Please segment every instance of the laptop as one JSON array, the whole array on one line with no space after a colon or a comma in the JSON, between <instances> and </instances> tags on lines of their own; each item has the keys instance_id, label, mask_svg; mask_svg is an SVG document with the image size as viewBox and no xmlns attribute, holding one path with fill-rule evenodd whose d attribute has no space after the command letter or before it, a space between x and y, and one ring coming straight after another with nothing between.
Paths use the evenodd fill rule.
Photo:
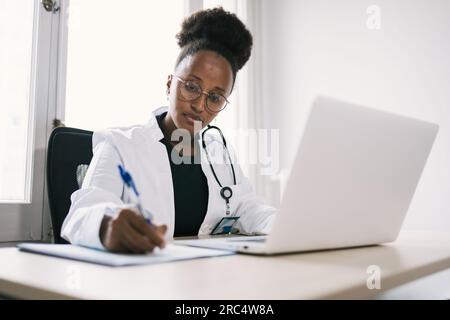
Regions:
<instances>
[{"instance_id":1,"label":"laptop","mask_svg":"<svg viewBox=\"0 0 450 320\"><path fill-rule=\"evenodd\" d=\"M326 97L318 97L313 103L282 198L281 204L269 235L253 237L228 237L174 241L179 244L228 250L244 253L269 255L274 254L364 246L392 242L397 238L420 177L438 131L438 125L428 122L349 103Z\"/></svg>"}]
</instances>

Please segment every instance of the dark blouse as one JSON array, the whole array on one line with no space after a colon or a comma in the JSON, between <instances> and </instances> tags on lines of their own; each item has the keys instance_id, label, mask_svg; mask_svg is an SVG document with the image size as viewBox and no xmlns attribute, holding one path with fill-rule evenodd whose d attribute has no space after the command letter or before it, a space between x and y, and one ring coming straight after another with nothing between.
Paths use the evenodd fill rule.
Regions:
<instances>
[{"instance_id":1,"label":"dark blouse","mask_svg":"<svg viewBox=\"0 0 450 320\"><path fill-rule=\"evenodd\" d=\"M175 213L175 225L174 236L190 236L197 235L201 225L206 215L208 203L208 196L209 194L207 180L202 170L200 161L195 159L199 155L186 157L182 158L187 161L180 162L182 155L174 162L171 156L173 146L163 138L159 141L165 145L168 155L171 169L174 193ZM167 113L164 113L156 117L159 126L162 131L162 121Z\"/></svg>"}]
</instances>

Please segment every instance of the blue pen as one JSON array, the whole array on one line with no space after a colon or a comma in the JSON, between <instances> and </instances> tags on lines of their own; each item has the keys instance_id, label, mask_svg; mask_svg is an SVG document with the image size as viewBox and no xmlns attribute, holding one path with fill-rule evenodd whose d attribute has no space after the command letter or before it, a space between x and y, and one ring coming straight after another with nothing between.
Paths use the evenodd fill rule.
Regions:
<instances>
[{"instance_id":1,"label":"blue pen","mask_svg":"<svg viewBox=\"0 0 450 320\"><path fill-rule=\"evenodd\" d=\"M132 191L135 195L137 200L137 205L138 209L148 223L151 224L151 220L147 213L143 208L140 199L139 193L133 180L130 173L125 170L123 166L119 164L118 166L120 174L121 177L125 185L132 190Z\"/></svg>"}]
</instances>

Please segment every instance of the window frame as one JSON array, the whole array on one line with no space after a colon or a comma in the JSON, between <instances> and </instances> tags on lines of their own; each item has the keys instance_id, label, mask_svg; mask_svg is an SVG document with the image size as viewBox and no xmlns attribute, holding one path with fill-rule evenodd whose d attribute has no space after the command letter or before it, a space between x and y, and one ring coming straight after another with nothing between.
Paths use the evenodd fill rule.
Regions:
<instances>
[{"instance_id":1,"label":"window frame","mask_svg":"<svg viewBox=\"0 0 450 320\"><path fill-rule=\"evenodd\" d=\"M58 52L60 17L62 9L60 1L56 1L56 7L60 6L60 10L53 12L47 12L39 0L34 0L34 7L32 64L30 90L30 108L29 139L31 155L27 152L28 160L32 162L31 175L31 198L29 203L18 202L0 203L0 245L22 241L47 241L51 238L50 229L50 219L48 208L45 175L47 142L52 129L52 121L55 117L56 103L56 88L58 69Z\"/></svg>"}]
</instances>

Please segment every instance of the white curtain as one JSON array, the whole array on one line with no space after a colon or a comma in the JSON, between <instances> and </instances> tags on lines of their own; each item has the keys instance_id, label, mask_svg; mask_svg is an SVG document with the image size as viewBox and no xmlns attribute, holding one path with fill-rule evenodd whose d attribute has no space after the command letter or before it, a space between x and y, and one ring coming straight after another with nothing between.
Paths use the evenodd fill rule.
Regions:
<instances>
[{"instance_id":1,"label":"white curtain","mask_svg":"<svg viewBox=\"0 0 450 320\"><path fill-rule=\"evenodd\" d=\"M233 12L241 19L251 32L253 36L253 48L251 58L243 69L239 72L235 88L231 98L231 106L218 116L216 124L222 128L226 137L235 148L243 170L252 182L257 194L273 205L278 205L280 201L280 186L278 172L268 175L263 173L263 165L257 151L265 144L265 139L260 139L259 133L261 129L262 136L271 135L271 131L264 131L269 123L265 109L266 105L262 102L262 83L263 79L262 68L262 28L261 24L262 10L261 0L204 0L204 8L221 6L226 10ZM257 136L257 146L252 145L253 140L249 139L249 133ZM271 150L272 157L277 161L279 154L277 150ZM277 146L279 141L273 141ZM277 135L271 137L277 139Z\"/></svg>"}]
</instances>

